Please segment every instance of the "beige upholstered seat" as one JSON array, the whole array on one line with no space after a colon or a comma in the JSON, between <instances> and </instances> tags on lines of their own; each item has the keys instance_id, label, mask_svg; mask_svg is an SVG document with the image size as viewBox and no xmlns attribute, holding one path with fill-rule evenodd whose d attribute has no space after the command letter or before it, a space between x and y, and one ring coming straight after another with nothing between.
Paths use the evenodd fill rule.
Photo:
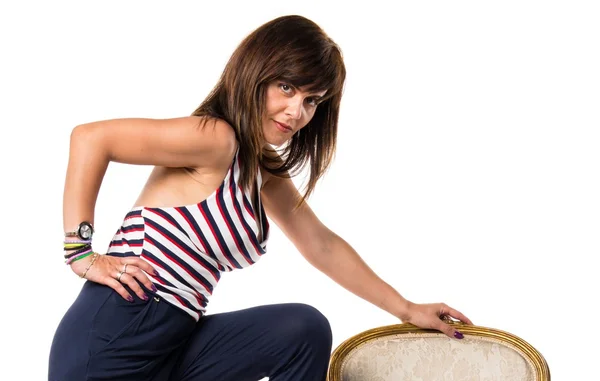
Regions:
<instances>
[{"instance_id":1,"label":"beige upholstered seat","mask_svg":"<svg viewBox=\"0 0 600 381\"><path fill-rule=\"evenodd\" d=\"M356 335L339 345L332 355L327 381L497 381L550 381L549 369L545 360L537 350L525 341L509 333L494 329L451 322L466 336L461 341L452 339L436 331L420 329L410 324L401 324L372 329Z\"/></svg>"}]
</instances>

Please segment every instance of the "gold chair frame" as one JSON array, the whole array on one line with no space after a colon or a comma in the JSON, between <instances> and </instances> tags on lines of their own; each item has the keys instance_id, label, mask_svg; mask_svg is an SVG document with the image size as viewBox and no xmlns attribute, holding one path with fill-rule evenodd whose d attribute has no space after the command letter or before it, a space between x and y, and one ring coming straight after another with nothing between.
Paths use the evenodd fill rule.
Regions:
<instances>
[{"instance_id":1,"label":"gold chair frame","mask_svg":"<svg viewBox=\"0 0 600 381\"><path fill-rule=\"evenodd\" d=\"M327 377L327 381L342 381L342 366L345 359L354 349L371 340L382 337L397 335L412 335L429 334L430 337L432 333L447 337L438 331L429 329L421 329L409 323L405 323L374 328L360 333L342 342L332 353ZM496 340L511 346L521 353L530 364L532 364L535 371L535 381L550 381L550 372L546 361L539 351L537 351L534 347L524 340L510 333L496 329L472 325L468 325L451 320L445 319L446 322L454 326L467 337L475 338L479 337L489 339Z\"/></svg>"}]
</instances>

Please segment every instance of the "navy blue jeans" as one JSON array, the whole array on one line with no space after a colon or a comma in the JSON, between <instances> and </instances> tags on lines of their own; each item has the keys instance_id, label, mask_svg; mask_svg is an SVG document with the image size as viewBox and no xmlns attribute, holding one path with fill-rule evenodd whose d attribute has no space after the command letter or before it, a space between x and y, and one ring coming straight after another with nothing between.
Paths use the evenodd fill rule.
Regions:
<instances>
[{"instance_id":1,"label":"navy blue jeans","mask_svg":"<svg viewBox=\"0 0 600 381\"><path fill-rule=\"evenodd\" d=\"M275 381L293 380L312 381L325 381L331 349L331 330L327 319L314 308L303 304L281 304L256 307L238 311L204 316L197 322L184 312L148 292L149 302L136 298L134 303L130 303L108 287L88 281L84 285L78 297L59 324L52 343L49 362L49 381L119 380L136 381L229 381L255 381L265 377Z\"/></svg>"}]
</instances>

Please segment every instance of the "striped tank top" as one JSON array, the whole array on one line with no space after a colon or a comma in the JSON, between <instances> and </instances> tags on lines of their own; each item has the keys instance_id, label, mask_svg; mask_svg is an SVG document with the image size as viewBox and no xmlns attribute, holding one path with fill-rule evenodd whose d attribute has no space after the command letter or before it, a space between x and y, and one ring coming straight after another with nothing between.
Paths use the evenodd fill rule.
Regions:
<instances>
[{"instance_id":1,"label":"striped tank top","mask_svg":"<svg viewBox=\"0 0 600 381\"><path fill-rule=\"evenodd\" d=\"M127 213L122 224L109 244L107 255L120 256L139 256L151 264L158 271L158 276L147 274L157 288L157 295L177 307L182 309L197 320L205 313L208 301L223 272L227 272L252 265L265 253L269 234L269 224L258 192L257 211L252 207L250 190L242 190L240 184L239 145L222 185L204 200L196 204L174 207L135 207ZM262 179L259 169L257 176L257 189L261 189Z\"/></svg>"}]
</instances>

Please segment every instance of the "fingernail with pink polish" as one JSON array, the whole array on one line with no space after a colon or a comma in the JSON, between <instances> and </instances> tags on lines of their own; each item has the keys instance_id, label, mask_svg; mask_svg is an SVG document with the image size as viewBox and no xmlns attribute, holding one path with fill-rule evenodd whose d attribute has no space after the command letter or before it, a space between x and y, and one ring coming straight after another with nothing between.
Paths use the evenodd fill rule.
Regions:
<instances>
[{"instance_id":1,"label":"fingernail with pink polish","mask_svg":"<svg viewBox=\"0 0 600 381\"><path fill-rule=\"evenodd\" d=\"M152 284L151 289L153 292L157 292L157 289L155 285L153 285Z\"/></svg>"},{"instance_id":2,"label":"fingernail with pink polish","mask_svg":"<svg viewBox=\"0 0 600 381\"><path fill-rule=\"evenodd\" d=\"M131 295L127 297L127 300L130 302L134 302L134 299Z\"/></svg>"},{"instance_id":3,"label":"fingernail with pink polish","mask_svg":"<svg viewBox=\"0 0 600 381\"><path fill-rule=\"evenodd\" d=\"M455 338L459 339L463 339L464 337L464 335L460 332L459 331L455 331L454 336Z\"/></svg>"}]
</instances>

